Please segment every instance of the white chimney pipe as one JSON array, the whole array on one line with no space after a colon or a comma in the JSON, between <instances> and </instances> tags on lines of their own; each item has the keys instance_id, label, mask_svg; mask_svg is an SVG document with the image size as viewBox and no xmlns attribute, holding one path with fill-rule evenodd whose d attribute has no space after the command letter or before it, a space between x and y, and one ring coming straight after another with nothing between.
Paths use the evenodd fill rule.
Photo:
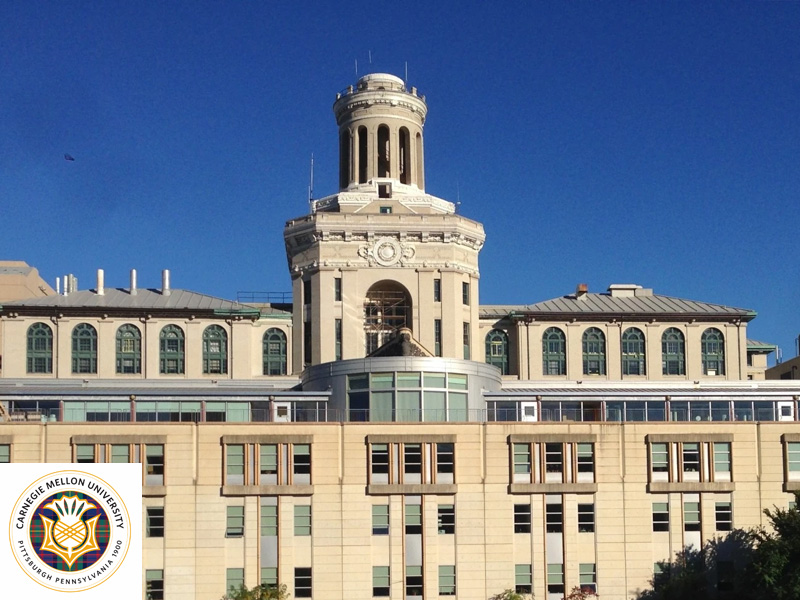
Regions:
<instances>
[{"instance_id":1,"label":"white chimney pipe","mask_svg":"<svg viewBox=\"0 0 800 600\"><path fill-rule=\"evenodd\" d=\"M137 274L136 269L131 269L130 274L130 295L137 295Z\"/></svg>"},{"instance_id":2,"label":"white chimney pipe","mask_svg":"<svg viewBox=\"0 0 800 600\"><path fill-rule=\"evenodd\" d=\"M56 279L56 291L57 295L60 295L61 293L61 279L62 278L58 277Z\"/></svg>"},{"instance_id":3,"label":"white chimney pipe","mask_svg":"<svg viewBox=\"0 0 800 600\"><path fill-rule=\"evenodd\" d=\"M104 269L97 269L97 287L96 291L97 295L104 295Z\"/></svg>"},{"instance_id":4,"label":"white chimney pipe","mask_svg":"<svg viewBox=\"0 0 800 600\"><path fill-rule=\"evenodd\" d=\"M67 296L69 292L69 282L68 275L64 275L64 284L63 288L64 296Z\"/></svg>"},{"instance_id":5,"label":"white chimney pipe","mask_svg":"<svg viewBox=\"0 0 800 600\"><path fill-rule=\"evenodd\" d=\"M168 269L162 270L162 295L166 296L170 296L170 273Z\"/></svg>"}]
</instances>

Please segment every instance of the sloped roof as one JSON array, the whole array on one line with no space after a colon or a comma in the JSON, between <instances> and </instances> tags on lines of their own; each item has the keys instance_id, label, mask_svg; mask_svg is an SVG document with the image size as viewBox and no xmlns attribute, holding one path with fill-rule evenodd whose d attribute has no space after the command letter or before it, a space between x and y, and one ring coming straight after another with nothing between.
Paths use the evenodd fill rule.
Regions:
<instances>
[{"instance_id":1,"label":"sloped roof","mask_svg":"<svg viewBox=\"0 0 800 600\"><path fill-rule=\"evenodd\" d=\"M613 296L609 293L586 293L582 295L568 295L528 305L493 305L480 307L480 316L491 317L518 316L539 314L552 316L564 314L594 316L623 314L636 316L669 315L708 317L714 316L739 317L749 320L757 314L752 310L659 295Z\"/></svg>"},{"instance_id":2,"label":"sloped roof","mask_svg":"<svg viewBox=\"0 0 800 600\"><path fill-rule=\"evenodd\" d=\"M258 313L258 309L247 305L186 290L172 289L168 295L163 295L160 290L148 289L137 289L135 294L124 288L105 288L103 296L91 290L72 292L67 295L53 295L3 303L3 308L14 307L56 308L73 309L112 309L151 310L174 309L217 311L248 312Z\"/></svg>"},{"instance_id":3,"label":"sloped roof","mask_svg":"<svg viewBox=\"0 0 800 600\"><path fill-rule=\"evenodd\" d=\"M777 349L777 345L765 342L755 340L751 339L747 339L746 343L748 350L764 350L773 351Z\"/></svg>"}]
</instances>

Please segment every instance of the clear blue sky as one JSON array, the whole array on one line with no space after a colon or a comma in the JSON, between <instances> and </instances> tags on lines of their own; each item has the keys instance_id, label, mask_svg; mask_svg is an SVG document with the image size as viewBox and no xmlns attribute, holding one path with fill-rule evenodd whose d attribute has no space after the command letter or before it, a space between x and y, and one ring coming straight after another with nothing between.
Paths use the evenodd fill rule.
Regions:
<instances>
[{"instance_id":1,"label":"clear blue sky","mask_svg":"<svg viewBox=\"0 0 800 600\"><path fill-rule=\"evenodd\" d=\"M106 286L127 286L129 269L138 268L140 287L158 287L162 268L171 268L173 286L229 298L244 290L288 291L290 286L282 240L283 222L307 212L309 158L315 156L315 197L337 191L337 134L331 107L337 92L368 71L384 71L404 76L428 98L429 114L425 130L427 192L461 203L461 213L484 223L488 239L481 256L481 303L529 303L571 293L580 281L601 292L611 283L637 283L663 294L754 309L760 314L749 328L750 337L779 344L790 358L800 329L799 219L800 197L800 2L450 2L34 2L11 0L0 3L0 258L28 261L53 285L56 277L74 272L82 288L93 287L96 268L106 269Z\"/></svg>"}]
</instances>

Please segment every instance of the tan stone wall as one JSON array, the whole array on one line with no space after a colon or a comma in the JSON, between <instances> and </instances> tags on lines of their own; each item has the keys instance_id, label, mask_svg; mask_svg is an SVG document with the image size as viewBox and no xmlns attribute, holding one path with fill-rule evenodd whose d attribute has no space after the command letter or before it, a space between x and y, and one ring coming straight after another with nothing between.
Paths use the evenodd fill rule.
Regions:
<instances>
[{"instance_id":1,"label":"tan stone wall","mask_svg":"<svg viewBox=\"0 0 800 600\"><path fill-rule=\"evenodd\" d=\"M258 584L260 559L259 496L223 495L224 461L223 436L278 436L283 440L312 438L312 494L293 495L291 488L279 496L279 577L293 591L293 568L312 567L315 597L334 599L371 599L371 566L391 566L392 598L402 598L404 565L403 495L367 495L367 435L416 436L429 434L455 436L457 493L422 495L425 598L438 597L438 565L456 564L458 598L481 600L514 584L514 564L532 564L535 597L546 598L546 564L554 561L551 536L557 536L562 549L567 589L577 584L579 563L595 563L601 597L623 600L647 585L655 561L667 559L687 541L682 527L683 492L649 493L647 435L675 435L687 440L732 439L733 491L705 491L700 494L703 540L715 536L715 501L732 501L735 528L764 524L762 509L775 505L785 507L791 496L783 491L783 433L800 433L798 423L523 424L519 423L419 424L154 424L83 424L0 424L0 443L11 443L13 462L71 461L73 438L129 441L143 435L165 438L166 487L163 491L145 489L144 506L165 506L166 538L145 538L143 569L165 569L166 597L178 600L216 600L222 595L227 568L244 568L247 585ZM510 435L539 440L595 439L595 493L573 493L568 484L561 495L564 508L564 535L544 533L545 495L540 493L510 493ZM313 522L311 538L293 535L293 506L311 503ZM226 506L245 506L245 536L225 537ZM652 533L652 501L670 501L670 533ZM390 505L390 536L380 536L371 533L371 505ZM436 514L439 503L456 505L456 534L438 534ZM513 504L531 503L532 533L513 534ZM595 502L595 533L577 533L577 503Z\"/></svg>"},{"instance_id":2,"label":"tan stone wall","mask_svg":"<svg viewBox=\"0 0 800 600\"><path fill-rule=\"evenodd\" d=\"M259 379L264 378L262 348L264 332L273 327L281 329L287 336L288 373L292 373L292 351L291 324L288 319L266 318L254 322L247 320L228 322L222 319L184 318L175 319L153 318L145 320L95 316L87 317L68 317L56 318L21 316L14 318L4 316L0 322L0 354L3 366L0 377L9 378L33 377L91 379ZM30 326L38 322L47 324L53 332L53 374L27 374L27 332ZM119 326L130 323L138 328L142 339L142 374L116 374L116 334ZM72 373L72 332L81 322L94 326L98 336L97 373ZM228 366L226 374L204 374L202 364L202 338L204 329L212 324L222 326L228 337ZM169 324L182 328L185 338L185 374L160 374L160 331Z\"/></svg>"},{"instance_id":3,"label":"tan stone wall","mask_svg":"<svg viewBox=\"0 0 800 600\"><path fill-rule=\"evenodd\" d=\"M573 380L634 381L655 380L674 381L697 380L745 380L749 371L746 365L746 323L734 324L707 322L682 323L658 322L627 322L549 321L517 322L511 325L491 319L481 319L479 336L482 344L486 337L493 327L505 328L513 345L511 359L515 362L510 371L523 380ZM565 376L543 375L542 354L542 334L550 327L558 327L566 335L567 371ZM622 375L621 336L628 327L636 327L644 333L646 342L646 375ZM582 351L582 337L585 331L592 327L600 328L606 339L606 375L587 375L583 374ZM701 340L702 333L709 328L715 328L721 331L725 338L725 375L705 376L702 371ZM664 375L662 371L662 336L665 330L672 327L677 328L685 335L685 375Z\"/></svg>"}]
</instances>

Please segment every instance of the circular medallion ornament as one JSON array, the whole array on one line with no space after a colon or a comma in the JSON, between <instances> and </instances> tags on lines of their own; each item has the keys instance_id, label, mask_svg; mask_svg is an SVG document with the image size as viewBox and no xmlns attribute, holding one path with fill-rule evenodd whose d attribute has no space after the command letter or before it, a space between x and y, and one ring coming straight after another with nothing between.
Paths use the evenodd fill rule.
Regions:
<instances>
[{"instance_id":1,"label":"circular medallion ornament","mask_svg":"<svg viewBox=\"0 0 800 600\"><path fill-rule=\"evenodd\" d=\"M9 525L9 535L17 563L30 578L47 588L63 592L78 592L100 585L114 574L125 559L130 543L130 517L121 496L104 480L87 472L66 470L51 473L35 481L25 489L15 504Z\"/></svg>"},{"instance_id":2,"label":"circular medallion ornament","mask_svg":"<svg viewBox=\"0 0 800 600\"><path fill-rule=\"evenodd\" d=\"M404 243L392 238L384 237L376 240L372 245L366 246L362 246L359 250L359 255L367 259L371 266L375 264L382 266L389 267L410 259L415 255L415 249L411 245Z\"/></svg>"}]
</instances>

